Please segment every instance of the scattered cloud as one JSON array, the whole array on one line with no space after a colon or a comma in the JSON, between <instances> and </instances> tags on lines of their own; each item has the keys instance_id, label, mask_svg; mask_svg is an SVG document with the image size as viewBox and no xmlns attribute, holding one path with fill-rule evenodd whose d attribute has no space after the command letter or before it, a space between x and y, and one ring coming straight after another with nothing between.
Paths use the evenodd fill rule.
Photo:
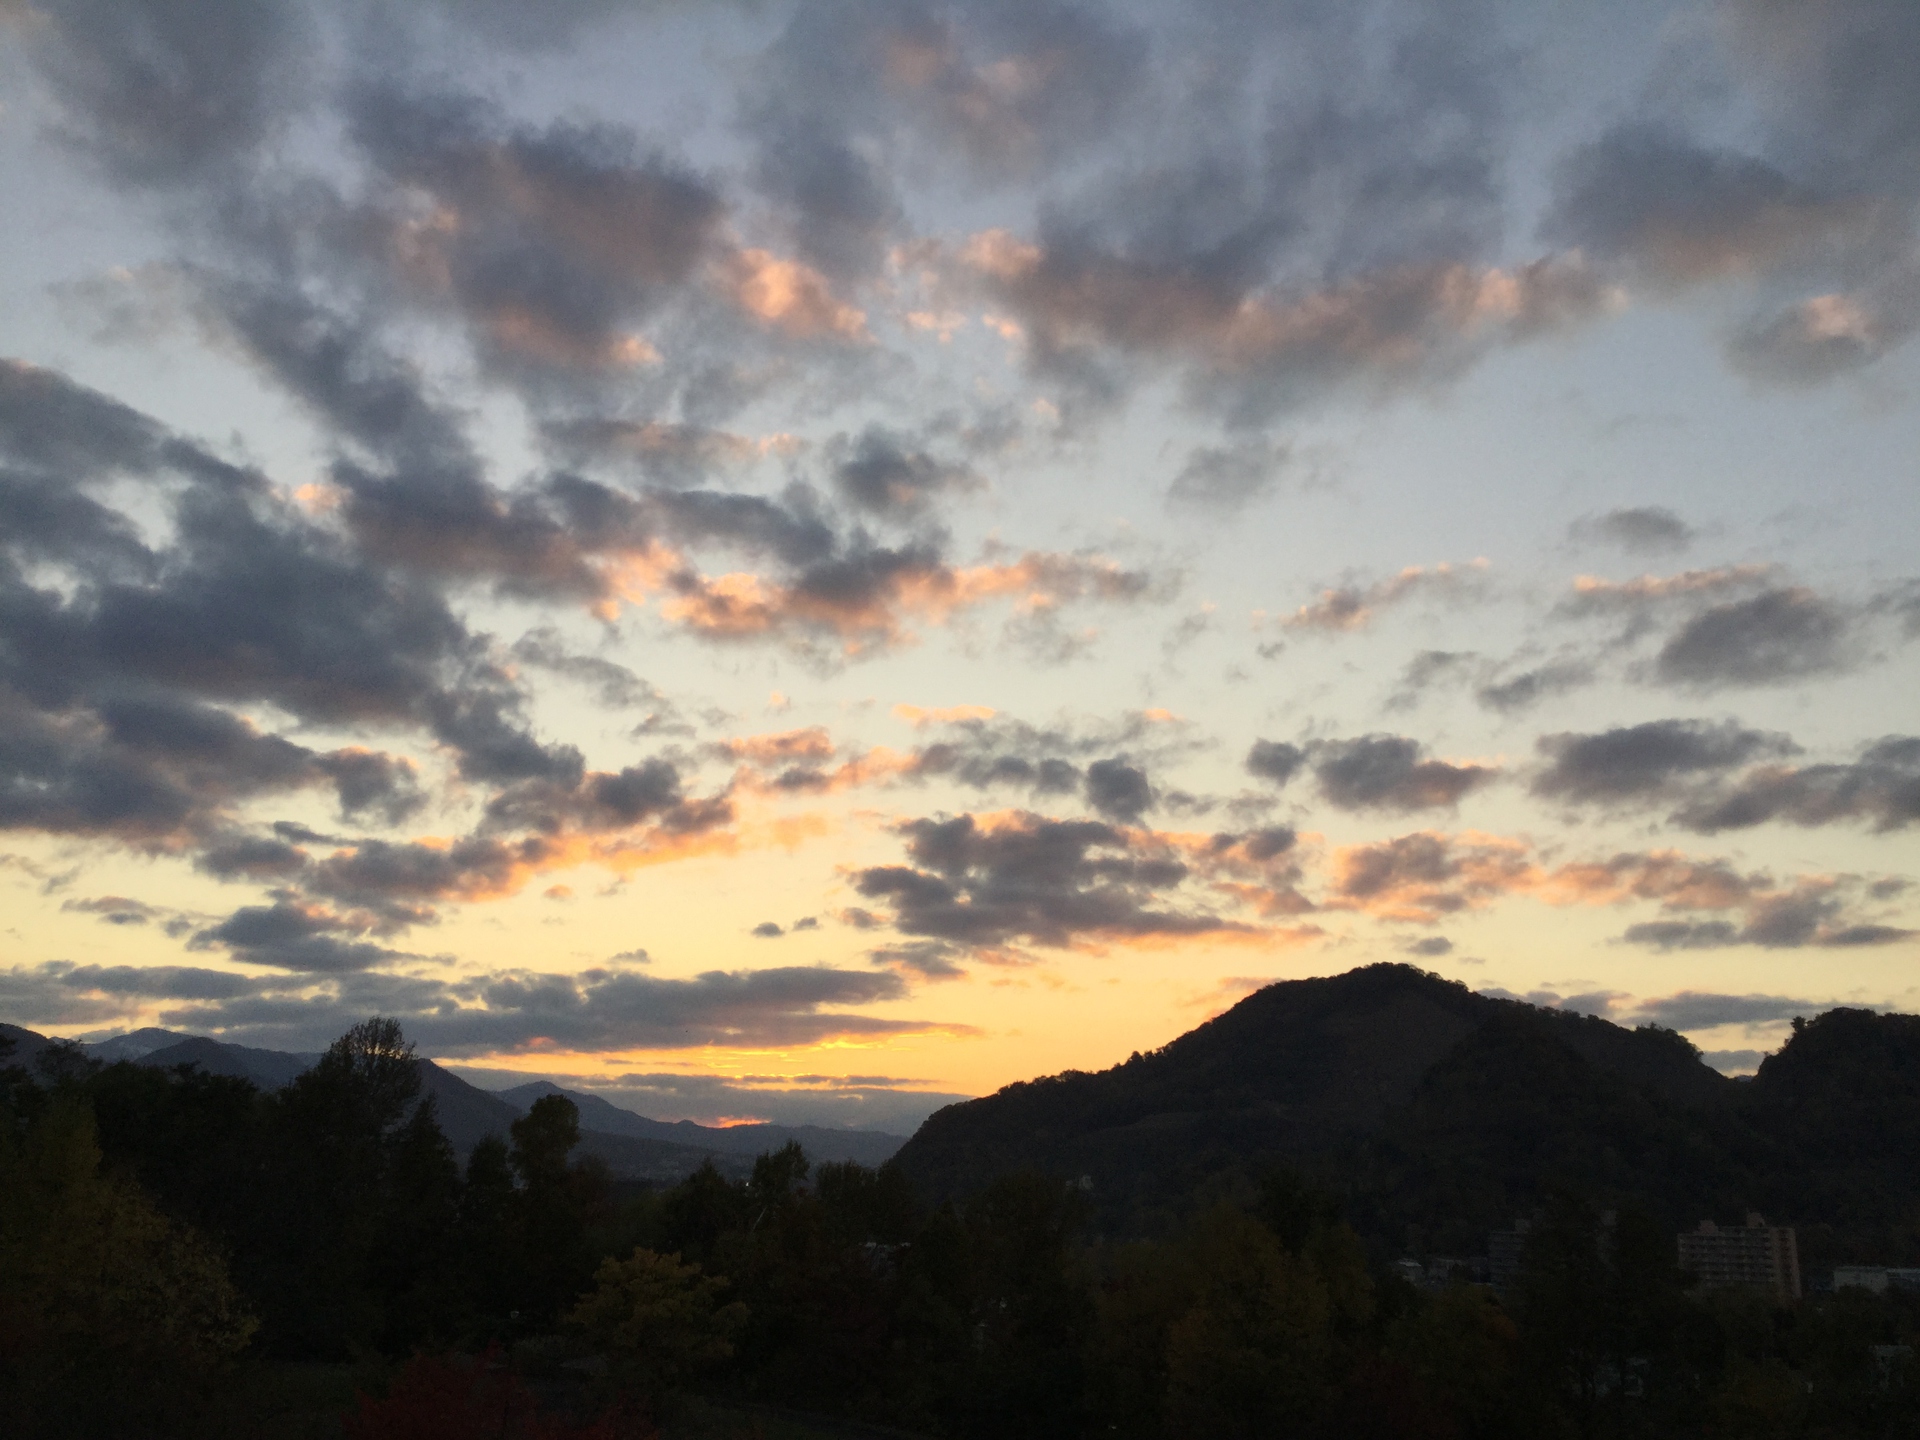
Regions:
<instances>
[{"instance_id":1,"label":"scattered cloud","mask_svg":"<svg viewBox=\"0 0 1920 1440\"><path fill-rule=\"evenodd\" d=\"M1608 544L1628 552L1649 555L1682 553L1697 537L1698 532L1670 508L1662 505L1621 508L1575 520L1569 530L1569 539L1580 544Z\"/></svg>"},{"instance_id":2,"label":"scattered cloud","mask_svg":"<svg viewBox=\"0 0 1920 1440\"><path fill-rule=\"evenodd\" d=\"M1752 598L1712 607L1689 621L1668 640L1655 659L1655 673L1663 680L1692 688L1780 684L1842 669L1853 659L1851 618L1842 608L1804 588L1773 589Z\"/></svg>"},{"instance_id":3,"label":"scattered cloud","mask_svg":"<svg viewBox=\"0 0 1920 1440\"><path fill-rule=\"evenodd\" d=\"M1499 773L1495 767L1455 764L1424 757L1423 746L1408 737L1376 734L1345 741L1314 742L1308 749L1321 796L1337 808L1405 813L1421 809L1452 808L1467 794L1493 780Z\"/></svg>"},{"instance_id":4,"label":"scattered cloud","mask_svg":"<svg viewBox=\"0 0 1920 1440\"><path fill-rule=\"evenodd\" d=\"M1748 729L1731 720L1715 723L1675 719L1651 722L1589 735L1561 733L1541 737L1536 745L1548 763L1531 781L1530 790L1538 796L1578 803L1618 804L1672 796L1705 777L1718 776L1756 760L1794 753L1798 749L1786 735Z\"/></svg>"},{"instance_id":5,"label":"scattered cloud","mask_svg":"<svg viewBox=\"0 0 1920 1440\"><path fill-rule=\"evenodd\" d=\"M1477 560L1462 568L1443 563L1430 567L1412 566L1389 578L1369 584L1351 584L1323 590L1318 599L1279 621L1281 628L1336 633L1360 630L1370 625L1381 611L1425 595L1455 598L1469 596L1481 587L1481 576L1489 566L1485 560Z\"/></svg>"}]
</instances>

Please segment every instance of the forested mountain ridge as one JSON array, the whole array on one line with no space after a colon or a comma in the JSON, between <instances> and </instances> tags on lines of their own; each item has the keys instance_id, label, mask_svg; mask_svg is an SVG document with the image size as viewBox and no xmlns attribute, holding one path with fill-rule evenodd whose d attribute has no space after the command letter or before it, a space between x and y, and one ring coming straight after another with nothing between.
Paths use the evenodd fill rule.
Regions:
<instances>
[{"instance_id":1,"label":"forested mountain ridge","mask_svg":"<svg viewBox=\"0 0 1920 1440\"><path fill-rule=\"evenodd\" d=\"M1242 1188L1275 1164L1304 1170L1342 1196L1356 1224L1393 1249L1411 1232L1464 1251L1539 1204L1556 1185L1644 1204L1675 1227L1760 1206L1813 1228L1817 1251L1896 1244L1897 1219L1919 1200L1920 1020L1839 1010L1804 1025L1752 1082L1733 1081L1708 1068L1682 1036L1488 997L1404 965L1375 965L1330 978L1275 983L1162 1048L1099 1073L1073 1072L1026 1082L935 1113L895 1159L926 1196L964 1197L1001 1175L1029 1169L1087 1181L1102 1226L1116 1233L1152 1232L1192 1209L1197 1198ZM1827 1176L1831 1160L1846 1155L1853 1179L1843 1200ZM1820 1122L1794 1119L1812 1107Z\"/></svg>"}]
</instances>

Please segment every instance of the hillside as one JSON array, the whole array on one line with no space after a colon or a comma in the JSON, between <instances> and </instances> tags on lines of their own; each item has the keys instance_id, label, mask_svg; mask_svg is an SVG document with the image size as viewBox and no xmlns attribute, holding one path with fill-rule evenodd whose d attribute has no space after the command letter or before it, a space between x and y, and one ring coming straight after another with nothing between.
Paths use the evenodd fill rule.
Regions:
<instances>
[{"instance_id":1,"label":"hillside","mask_svg":"<svg viewBox=\"0 0 1920 1440\"><path fill-rule=\"evenodd\" d=\"M994 1095L937 1111L895 1159L928 1198L964 1197L1000 1175L1030 1169L1086 1182L1101 1227L1114 1232L1153 1232L1209 1194L1230 1192L1276 1164L1301 1170L1335 1193L1361 1229L1396 1247L1415 1229L1435 1248L1465 1250L1536 1206L1553 1187L1569 1187L1607 1203L1632 1200L1675 1228L1761 1206L1791 1223L1812 1224L1815 1253L1868 1248L1887 1255L1920 1193L1920 1090L1920 1020L1843 1010L1807 1024L1751 1083L1730 1080L1707 1067L1681 1036L1486 997L1404 965L1376 965L1331 978L1275 983L1164 1047L1099 1073L1074 1072L1009 1086Z\"/></svg>"}]
</instances>

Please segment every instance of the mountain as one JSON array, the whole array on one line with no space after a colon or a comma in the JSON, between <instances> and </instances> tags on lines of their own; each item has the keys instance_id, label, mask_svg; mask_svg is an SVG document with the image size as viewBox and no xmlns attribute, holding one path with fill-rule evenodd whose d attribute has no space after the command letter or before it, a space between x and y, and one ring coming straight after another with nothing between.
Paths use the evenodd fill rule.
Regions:
<instances>
[{"instance_id":1,"label":"mountain","mask_svg":"<svg viewBox=\"0 0 1920 1440\"><path fill-rule=\"evenodd\" d=\"M146 1027L138 1030L85 1045L86 1052L91 1056L109 1063L139 1059L154 1051L194 1038L181 1032L175 1032L158 1027Z\"/></svg>"},{"instance_id":2,"label":"mountain","mask_svg":"<svg viewBox=\"0 0 1920 1440\"><path fill-rule=\"evenodd\" d=\"M247 1079L263 1089L279 1089L315 1064L321 1057L317 1054L281 1052L247 1047L203 1037L182 1037L171 1043L143 1051L116 1054L106 1049L117 1042L113 1041L87 1047L88 1055L111 1062L122 1059L157 1068L170 1068L185 1064L196 1065L208 1073ZM150 1030L134 1034L166 1034Z\"/></svg>"},{"instance_id":3,"label":"mountain","mask_svg":"<svg viewBox=\"0 0 1920 1440\"><path fill-rule=\"evenodd\" d=\"M19 1066L31 1070L41 1053L56 1043L45 1036L19 1026L0 1022L0 1066Z\"/></svg>"},{"instance_id":4,"label":"mountain","mask_svg":"<svg viewBox=\"0 0 1920 1440\"><path fill-rule=\"evenodd\" d=\"M786 1132L778 1127L739 1127L746 1131L779 1133L748 1136L724 1129L652 1121L615 1107L598 1097L564 1091L581 1109L582 1133L577 1153L599 1157L617 1179L675 1183L709 1162L730 1178L744 1178L758 1154L782 1146L790 1134L821 1158L837 1158L865 1142L875 1156L866 1163L879 1164L901 1144L901 1138L801 1127ZM320 1054L272 1051L151 1027L80 1048L87 1057L108 1063L127 1062L160 1069L193 1064L206 1073L246 1079L264 1091L280 1089L320 1060ZM510 1127L542 1093L560 1093L558 1086L518 1086L518 1102L481 1089L430 1060L418 1060L423 1095L433 1096L439 1126L463 1157L486 1136L508 1137ZM0 1024L0 1035L14 1041L13 1052L1 1062L33 1066L41 1054L60 1043L22 1027ZM841 1135L856 1143L834 1145ZM817 1152L810 1140L818 1139L825 1147Z\"/></svg>"},{"instance_id":5,"label":"mountain","mask_svg":"<svg viewBox=\"0 0 1920 1440\"><path fill-rule=\"evenodd\" d=\"M792 1140L799 1143L813 1162L853 1161L873 1168L888 1161L905 1143L905 1137L878 1132L856 1131L827 1127L754 1124L725 1127L702 1126L692 1121L666 1122L647 1118L592 1094L563 1088L548 1081L534 1081L496 1093L524 1112L538 1097L560 1093L575 1102L583 1126L600 1132L691 1146L719 1153L753 1156L777 1150Z\"/></svg>"},{"instance_id":6,"label":"mountain","mask_svg":"<svg viewBox=\"0 0 1920 1440\"><path fill-rule=\"evenodd\" d=\"M482 1139L490 1136L507 1137L512 1123L522 1112L428 1060L417 1060L422 1095L433 1097L438 1124L457 1152L464 1156Z\"/></svg>"},{"instance_id":7,"label":"mountain","mask_svg":"<svg viewBox=\"0 0 1920 1440\"><path fill-rule=\"evenodd\" d=\"M1920 1019L1839 1010L1803 1026L1750 1084L1720 1077L1681 1036L1488 997L1403 965L1376 965L1331 978L1275 983L1159 1050L1098 1073L1066 1072L935 1112L895 1159L928 1199L964 1196L1009 1171L1036 1170L1088 1183L1098 1225L1114 1233L1152 1232L1211 1196L1233 1193L1276 1164L1298 1169L1335 1194L1363 1232L1396 1251L1416 1231L1429 1248L1460 1254L1482 1250L1486 1233L1536 1209L1553 1187L1568 1187L1606 1204L1633 1202L1677 1229L1763 1207L1785 1223L1810 1225L1814 1254L1893 1246L1920 1199Z\"/></svg>"}]
</instances>

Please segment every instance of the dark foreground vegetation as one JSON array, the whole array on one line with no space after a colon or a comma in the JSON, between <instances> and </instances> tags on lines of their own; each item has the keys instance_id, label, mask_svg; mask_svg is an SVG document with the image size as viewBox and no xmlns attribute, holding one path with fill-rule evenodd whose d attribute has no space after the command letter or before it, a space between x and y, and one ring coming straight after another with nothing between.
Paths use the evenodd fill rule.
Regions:
<instances>
[{"instance_id":1,"label":"dark foreground vegetation","mask_svg":"<svg viewBox=\"0 0 1920 1440\"><path fill-rule=\"evenodd\" d=\"M1670 1225L1618 1198L1542 1182L1522 1278L1503 1298L1480 1286L1419 1290L1394 1275L1379 1235L1353 1228L1354 1203L1279 1169L1215 1181L1145 1238L1121 1239L1077 1180L1012 1172L957 1200L922 1202L900 1166L810 1165L796 1145L762 1157L743 1182L706 1168L670 1190L615 1184L597 1161L570 1157L579 1126L571 1101L552 1096L461 1163L417 1093L418 1070L397 1026L375 1020L342 1037L316 1067L276 1092L190 1070L91 1065L69 1051L0 1073L0 1428L21 1436L347 1436L357 1440L649 1436L1240 1437L1920 1436L1920 1393L1908 1348L1920 1338L1920 1295L1847 1292L1786 1307L1758 1294L1699 1294L1677 1270Z\"/></svg>"}]
</instances>

